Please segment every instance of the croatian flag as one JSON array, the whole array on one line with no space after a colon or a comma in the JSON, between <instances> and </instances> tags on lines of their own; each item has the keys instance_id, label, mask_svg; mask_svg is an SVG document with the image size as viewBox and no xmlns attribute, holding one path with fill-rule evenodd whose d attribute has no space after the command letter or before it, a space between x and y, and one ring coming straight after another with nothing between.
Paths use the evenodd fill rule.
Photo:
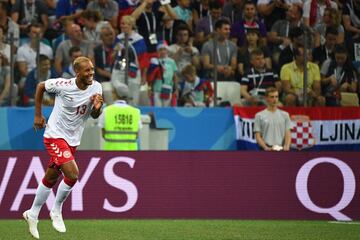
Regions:
<instances>
[{"instance_id":1,"label":"croatian flag","mask_svg":"<svg viewBox=\"0 0 360 240\"><path fill-rule=\"evenodd\" d=\"M310 108L296 107L294 108L283 108L283 110L288 112L292 121L291 130L291 148L294 150L308 150L312 151L321 150L360 150L360 109L357 107L316 107ZM239 150L254 150L259 149L255 139L255 135L253 131L255 114L265 108L263 107L233 107L237 145Z\"/></svg>"}]
</instances>

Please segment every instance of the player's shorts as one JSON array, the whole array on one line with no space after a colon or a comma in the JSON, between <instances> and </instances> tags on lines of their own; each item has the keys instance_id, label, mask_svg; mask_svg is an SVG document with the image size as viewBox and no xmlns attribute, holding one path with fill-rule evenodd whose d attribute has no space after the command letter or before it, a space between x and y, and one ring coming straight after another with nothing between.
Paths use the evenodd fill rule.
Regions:
<instances>
[{"instance_id":1,"label":"player's shorts","mask_svg":"<svg viewBox=\"0 0 360 240\"><path fill-rule=\"evenodd\" d=\"M74 156L73 156L76 150L76 147L69 146L67 142L63 139L44 138L44 144L50 156L50 160L48 164L48 168L53 168L59 170L61 165L71 161L74 160Z\"/></svg>"}]
</instances>

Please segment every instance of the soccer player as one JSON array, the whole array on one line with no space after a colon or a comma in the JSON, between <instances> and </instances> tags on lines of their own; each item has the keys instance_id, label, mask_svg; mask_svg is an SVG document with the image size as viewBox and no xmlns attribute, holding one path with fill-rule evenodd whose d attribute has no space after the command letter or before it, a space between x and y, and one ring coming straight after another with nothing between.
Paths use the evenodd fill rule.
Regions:
<instances>
[{"instance_id":1,"label":"soccer player","mask_svg":"<svg viewBox=\"0 0 360 240\"><path fill-rule=\"evenodd\" d=\"M31 208L23 213L23 217L27 221L31 235L35 238L39 240L39 233L37 228L38 216L42 206L46 201L53 187L61 174L64 176L57 190L55 203L50 212L53 227L59 232L66 232L66 228L62 216L62 205L70 193L78 178L79 171L74 158L75 149L80 143L81 136L83 132L86 119L90 116L94 118L98 118L101 112L103 101L101 84L93 80L94 72L94 66L90 59L83 57L79 57L73 62L76 77L71 79L57 78L47 80L38 84L35 95L35 106L34 129L41 129L46 126L44 137L44 144L51 157L44 177L37 189L35 197ZM47 124L41 109L43 95L45 91L55 94L55 104Z\"/></svg>"}]
</instances>

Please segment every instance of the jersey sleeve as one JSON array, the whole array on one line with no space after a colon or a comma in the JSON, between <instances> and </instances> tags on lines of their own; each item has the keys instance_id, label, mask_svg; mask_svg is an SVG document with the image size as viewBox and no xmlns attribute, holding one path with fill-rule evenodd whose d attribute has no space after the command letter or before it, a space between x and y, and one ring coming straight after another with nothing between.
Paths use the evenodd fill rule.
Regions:
<instances>
[{"instance_id":1,"label":"jersey sleeve","mask_svg":"<svg viewBox=\"0 0 360 240\"><path fill-rule=\"evenodd\" d=\"M59 93L61 89L61 85L59 83L63 80L60 78L52 78L54 79L49 79L45 81L45 90L50 93L58 94Z\"/></svg>"}]
</instances>

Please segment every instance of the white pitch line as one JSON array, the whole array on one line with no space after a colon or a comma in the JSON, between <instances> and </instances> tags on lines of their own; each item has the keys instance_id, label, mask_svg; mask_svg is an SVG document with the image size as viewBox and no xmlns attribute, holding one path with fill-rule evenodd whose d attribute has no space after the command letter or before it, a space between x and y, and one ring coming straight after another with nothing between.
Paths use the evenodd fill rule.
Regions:
<instances>
[{"instance_id":1,"label":"white pitch line","mask_svg":"<svg viewBox=\"0 0 360 240\"><path fill-rule=\"evenodd\" d=\"M360 225L360 222L356 222L346 221L330 221L327 223L342 224L356 225Z\"/></svg>"}]
</instances>

